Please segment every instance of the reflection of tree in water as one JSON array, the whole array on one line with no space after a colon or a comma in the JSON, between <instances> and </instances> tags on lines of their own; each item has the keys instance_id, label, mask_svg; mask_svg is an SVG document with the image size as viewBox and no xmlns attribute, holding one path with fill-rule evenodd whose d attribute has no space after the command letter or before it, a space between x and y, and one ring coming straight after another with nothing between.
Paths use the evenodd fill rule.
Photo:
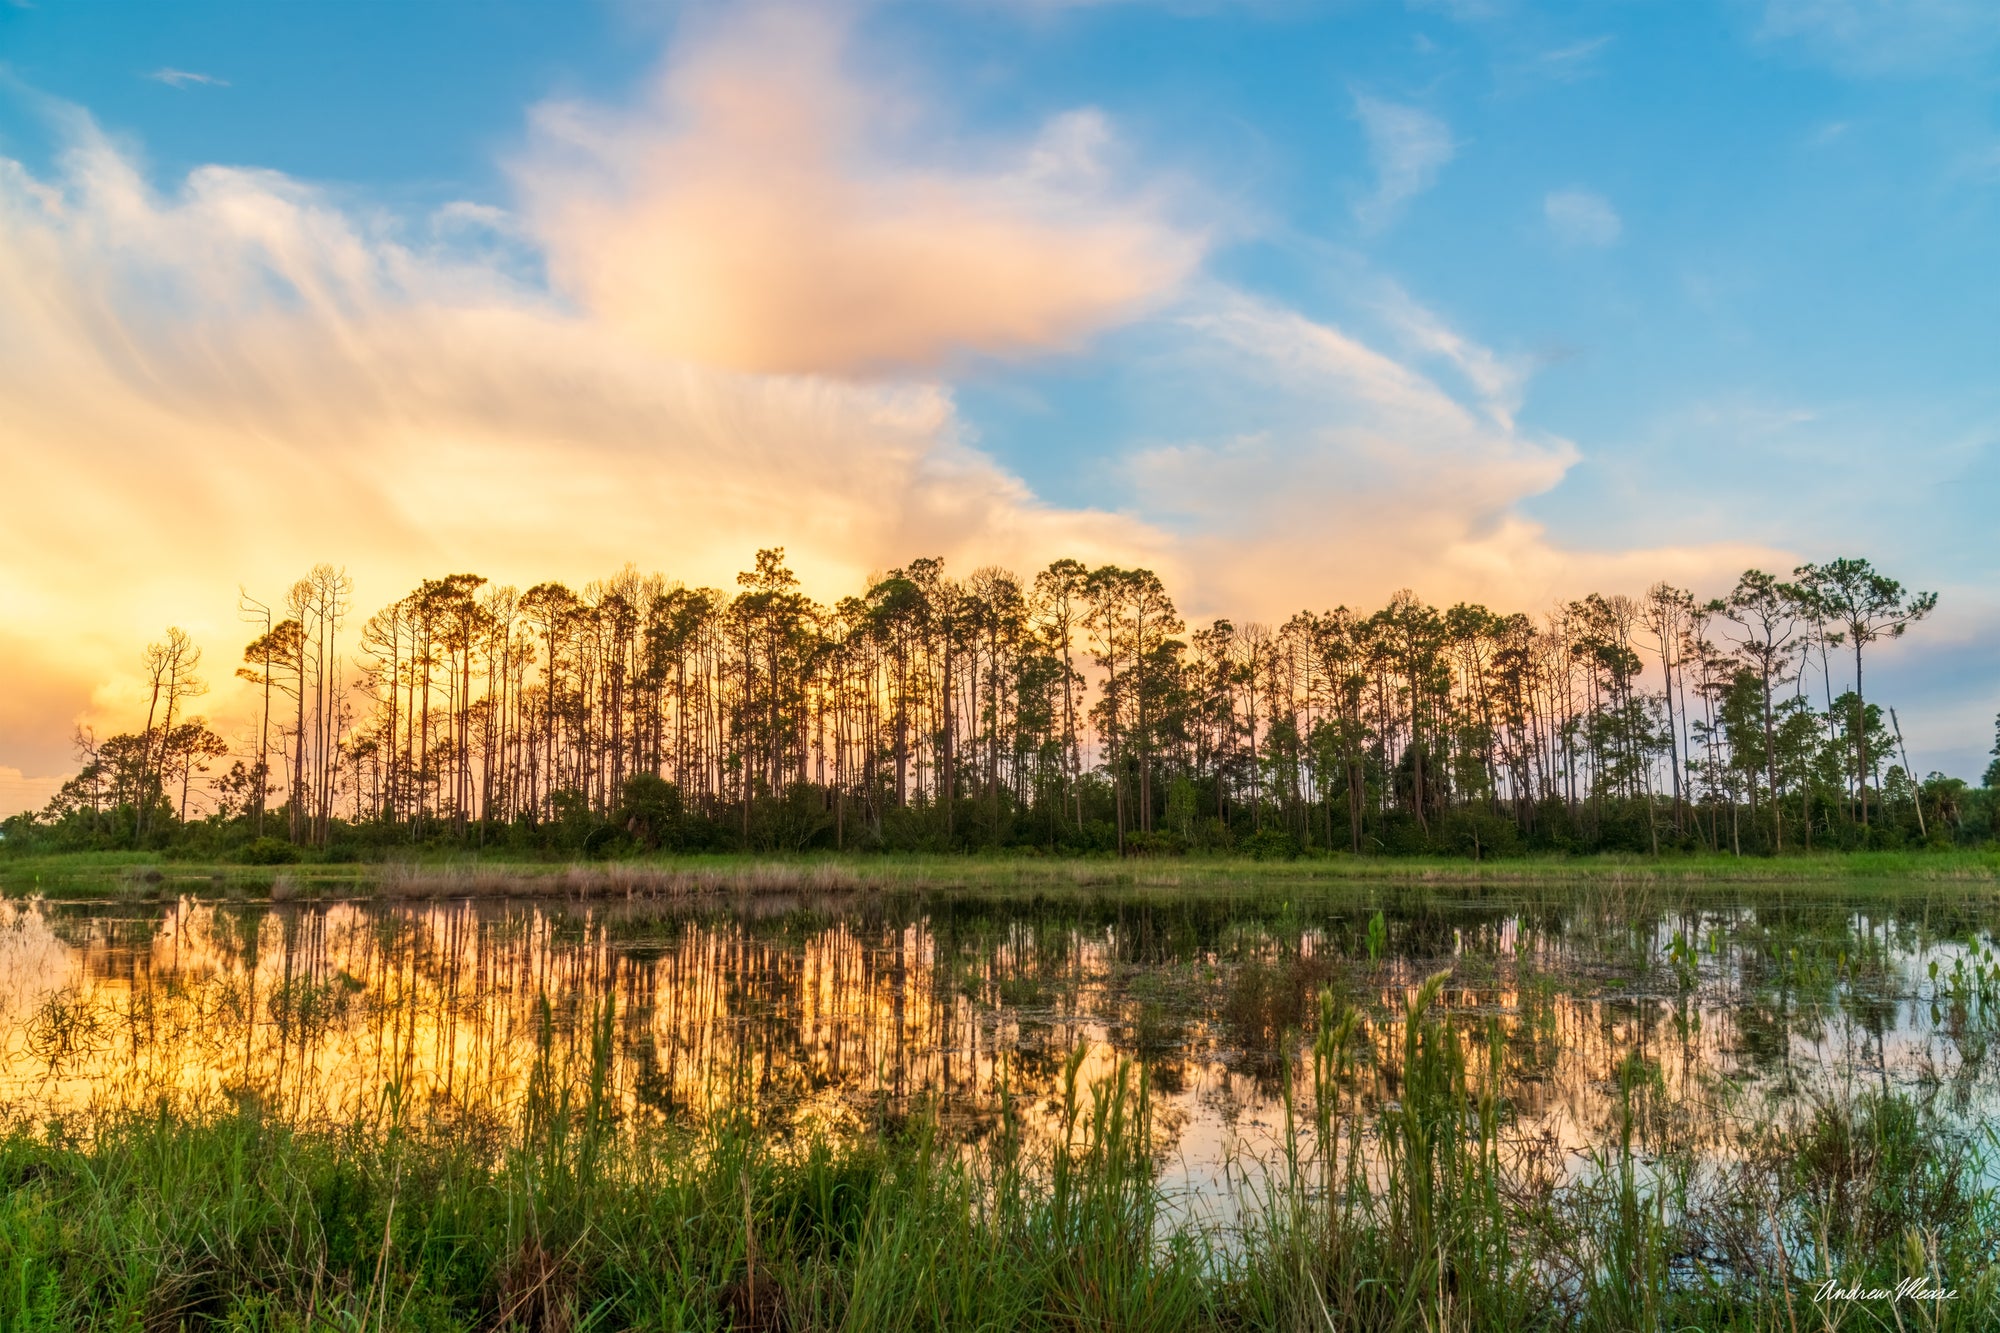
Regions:
<instances>
[{"instance_id":1,"label":"reflection of tree in water","mask_svg":"<svg viewBox=\"0 0 2000 1333\"><path fill-rule=\"evenodd\" d=\"M1453 971L1442 998L1475 1063L1501 1059L1507 1108L1521 1142L1575 1149L1602 1140L1637 1095L1651 1132L1722 1144L1725 1113L1759 1088L1794 1103L1857 1069L1882 1085L1898 1060L1931 1059L1963 1112L1981 1105L1985 1012L1943 995L1934 1019L1912 998L1914 949L1962 948L1983 929L1972 911L1941 912L1949 937L1913 917L1798 902L1705 910L1669 903L1456 903L1414 888L1368 903L1306 904L1260 896L1081 897L1025 902L880 897L688 908L471 903L394 906L177 903L113 915L77 908L12 909L0 933L0 964L54 978L13 1018L0 1060L0 1098L46 1114L89 1104L207 1103L249 1094L300 1120L371 1120L394 1084L406 1106L504 1121L517 1113L538 1055L545 1002L551 1067L568 1078L589 1065L592 1015L611 1007L611 1101L621 1117L691 1120L749 1111L764 1125L854 1130L925 1107L958 1133L983 1133L1005 1089L1031 1129L1049 1130L1065 1062L1081 1045L1086 1088L1130 1054L1150 1069L1166 1132L1206 1145L1227 1119L1276 1121L1283 1096L1310 1100L1300 1063L1325 992L1362 1013L1344 1095L1367 1116L1394 1104L1398 1016L1412 987L1443 964ZM0 974L0 996L21 990L20 977Z\"/></svg>"}]
</instances>

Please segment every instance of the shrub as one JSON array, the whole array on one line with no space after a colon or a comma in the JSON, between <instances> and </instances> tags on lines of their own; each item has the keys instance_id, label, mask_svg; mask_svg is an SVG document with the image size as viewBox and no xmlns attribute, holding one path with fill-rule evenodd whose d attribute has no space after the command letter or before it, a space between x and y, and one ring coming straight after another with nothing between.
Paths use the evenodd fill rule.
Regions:
<instances>
[{"instance_id":1,"label":"shrub","mask_svg":"<svg viewBox=\"0 0 2000 1333\"><path fill-rule=\"evenodd\" d=\"M269 836L261 836L244 845L237 853L236 859L242 864L264 866L296 864L301 858L300 849L294 844Z\"/></svg>"},{"instance_id":2,"label":"shrub","mask_svg":"<svg viewBox=\"0 0 2000 1333\"><path fill-rule=\"evenodd\" d=\"M1268 827L1257 832L1241 842L1240 847L1244 853L1257 860L1295 860L1303 853L1298 839L1288 830L1275 827Z\"/></svg>"}]
</instances>

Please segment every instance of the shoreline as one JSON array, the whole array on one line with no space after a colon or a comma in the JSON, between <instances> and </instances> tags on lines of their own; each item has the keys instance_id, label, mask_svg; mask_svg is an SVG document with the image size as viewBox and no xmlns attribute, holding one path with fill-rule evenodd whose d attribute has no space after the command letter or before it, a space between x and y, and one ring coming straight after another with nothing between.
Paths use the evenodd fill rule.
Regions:
<instances>
[{"instance_id":1,"label":"shoreline","mask_svg":"<svg viewBox=\"0 0 2000 1333\"><path fill-rule=\"evenodd\" d=\"M1246 858L1136 858L837 855L686 855L598 861L558 861L460 854L365 862L254 866L207 860L173 861L131 853L72 853L0 859L0 898L141 901L186 893L199 897L265 897L277 902L335 897L372 900L685 898L770 893L1003 893L1330 891L1344 888L1497 889L1534 888L1671 888L1728 890L1810 885L1868 891L2000 887L2000 851L1858 852L1756 858L1708 855L1653 858L1623 856L1529 857L1484 861L1339 855L1263 861Z\"/></svg>"}]
</instances>

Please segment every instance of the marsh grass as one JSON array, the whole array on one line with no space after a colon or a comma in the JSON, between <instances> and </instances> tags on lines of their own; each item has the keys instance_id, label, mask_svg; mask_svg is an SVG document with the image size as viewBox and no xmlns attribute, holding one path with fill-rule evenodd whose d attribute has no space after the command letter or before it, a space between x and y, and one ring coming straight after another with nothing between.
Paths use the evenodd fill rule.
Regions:
<instances>
[{"instance_id":1,"label":"marsh grass","mask_svg":"<svg viewBox=\"0 0 2000 1333\"><path fill-rule=\"evenodd\" d=\"M1253 954L1234 969L1224 991L1220 1015L1235 1043L1245 1051L1268 1057L1274 1056L1287 1033L1308 1025L1320 994L1332 980L1334 967L1323 954L1286 950L1270 962Z\"/></svg>"},{"instance_id":2,"label":"marsh grass","mask_svg":"<svg viewBox=\"0 0 2000 1333\"><path fill-rule=\"evenodd\" d=\"M1273 891L1420 886L1474 893L1554 884L1615 895L1651 889L1841 883L1859 891L1901 893L1916 885L1989 892L2000 885L2000 850L1865 852L1749 857L1703 854L1646 857L1606 854L1579 856L1543 855L1477 862L1438 857L1374 857L1335 853L1282 862L1233 857L1129 858L1016 855L815 854L794 856L688 855L570 863L439 849L379 863L309 863L289 868L286 877L308 897L595 896L664 896L694 892L795 892L803 889L1031 893L1219 890L1252 883ZM147 898L220 886L261 895L277 880L270 867L161 861L145 853L0 854L0 892L56 898Z\"/></svg>"},{"instance_id":3,"label":"marsh grass","mask_svg":"<svg viewBox=\"0 0 2000 1333\"><path fill-rule=\"evenodd\" d=\"M710 894L781 894L849 892L862 887L865 881L853 866L835 861L768 862L748 860L682 867L636 861L570 865L535 873L508 866L395 864L383 869L371 887L390 899L559 897L570 902L603 899L674 899Z\"/></svg>"},{"instance_id":4,"label":"marsh grass","mask_svg":"<svg viewBox=\"0 0 2000 1333\"><path fill-rule=\"evenodd\" d=\"M2000 1325L1999 1233L1985 1144L1893 1092L1818 1103L1798 1123L1757 1128L1724 1168L1676 1146L1655 1067L1637 1056L1619 1064L1616 1130L1580 1174L1565 1175L1514 1138L1504 1090L1509 1048L1497 1023L1467 1029L1443 1012L1443 971L1407 988L1397 1007L1368 1011L1320 990L1285 1101L1286 1153L1243 1186L1241 1219L1226 1228L1173 1211L1158 1182L1150 1075L1132 1062L1086 1084L1081 1049L1062 1066L1056 1133L1034 1135L1003 1082L989 1130L970 1142L948 1136L922 1105L842 1137L777 1131L742 1112L691 1124L625 1117L611 1080L617 1029L608 1003L568 1028L545 1000L539 1007L535 1056L521 1100L505 1114L463 1103L410 1104L392 1081L370 1114L345 1124L290 1125L250 1094L203 1111L158 1109L19 1124L0 1137L0 1328L11 1330L535 1330L550 1333L619 1329L906 1330L1603 1330L1989 1329ZM1956 1290L1954 1299L1871 1304L1816 1301L1819 1285L1893 1288L1908 1278ZM340 997L299 994L300 1020ZM1372 1070L1394 1095L1364 1094Z\"/></svg>"},{"instance_id":5,"label":"marsh grass","mask_svg":"<svg viewBox=\"0 0 2000 1333\"><path fill-rule=\"evenodd\" d=\"M604 1083L612 1034L608 1008L592 1026L590 1072L579 1083L568 1075L545 1013L543 1051L516 1131L486 1123L405 1117L392 1086L383 1123L297 1130L267 1116L254 1100L209 1116L138 1115L12 1132L0 1144L0 1325L10 1329L814 1329L1189 1328L1213 1323L1218 1293L1206 1251L1193 1234L1162 1236L1145 1129L1150 1110L1144 1078L1133 1068L1086 1090L1066 1067L1063 1139L1033 1161L1004 1125L986 1153L969 1159L921 1119L844 1143L775 1141L745 1117L723 1118L698 1131L618 1124Z\"/></svg>"}]
</instances>

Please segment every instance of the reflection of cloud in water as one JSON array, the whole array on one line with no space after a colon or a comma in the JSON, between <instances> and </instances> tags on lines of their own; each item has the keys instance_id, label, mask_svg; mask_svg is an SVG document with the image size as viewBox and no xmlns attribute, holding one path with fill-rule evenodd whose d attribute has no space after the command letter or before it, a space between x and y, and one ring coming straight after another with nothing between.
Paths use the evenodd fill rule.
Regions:
<instances>
[{"instance_id":1,"label":"reflection of cloud in water","mask_svg":"<svg viewBox=\"0 0 2000 1333\"><path fill-rule=\"evenodd\" d=\"M1004 1092L1033 1142L1061 1134L1063 1064L1078 1046L1082 1106L1140 1051L1153 1065L1153 1127L1163 1187L1221 1223L1284 1151L1287 1079L1297 1127L1312 1124L1312 1059L1297 1037L1251 1052L1231 1025L1229 989L1249 958L1277 978L1303 958L1365 1012L1341 1109L1366 1121L1396 1101L1404 1003L1421 978L1446 961L1456 969L1443 997L1476 1082L1501 1050L1505 1158L1522 1169L1582 1170L1630 1101L1641 1140L1690 1146L1720 1162L1740 1150L1740 1131L1874 1082L1956 1081L1958 1110L1985 1105L1977 1013L1929 1013L1928 960L1966 957L1963 945L1912 939L1856 917L1783 964L1763 922L1711 916L1699 929L1748 941L1706 952L1683 988L1665 962L1669 929L1575 919L1555 933L1491 907L1393 923L1399 955L1372 962L1353 943L1358 922L1288 908L1282 917L1127 908L1107 912L944 908L914 914L877 907L739 914L485 903L265 907L183 901L147 909L0 904L0 1010L9 1025L0 1064L0 1109L31 1114L169 1100L200 1108L249 1092L298 1119L348 1121L378 1116L393 1085L407 1108L504 1120L517 1114L536 1071L582 1096L596 1023L609 1021L612 1095L626 1118L701 1118L747 1110L765 1123L840 1133L925 1111L968 1139L992 1132ZM54 993L73 994L111 1040L42 1058L28 1048L28 1018Z\"/></svg>"},{"instance_id":2,"label":"reflection of cloud in water","mask_svg":"<svg viewBox=\"0 0 2000 1333\"><path fill-rule=\"evenodd\" d=\"M0 901L0 1019L14 1029L26 1021L49 995L73 986L80 976L74 954L57 938L38 903L18 904Z\"/></svg>"}]
</instances>

